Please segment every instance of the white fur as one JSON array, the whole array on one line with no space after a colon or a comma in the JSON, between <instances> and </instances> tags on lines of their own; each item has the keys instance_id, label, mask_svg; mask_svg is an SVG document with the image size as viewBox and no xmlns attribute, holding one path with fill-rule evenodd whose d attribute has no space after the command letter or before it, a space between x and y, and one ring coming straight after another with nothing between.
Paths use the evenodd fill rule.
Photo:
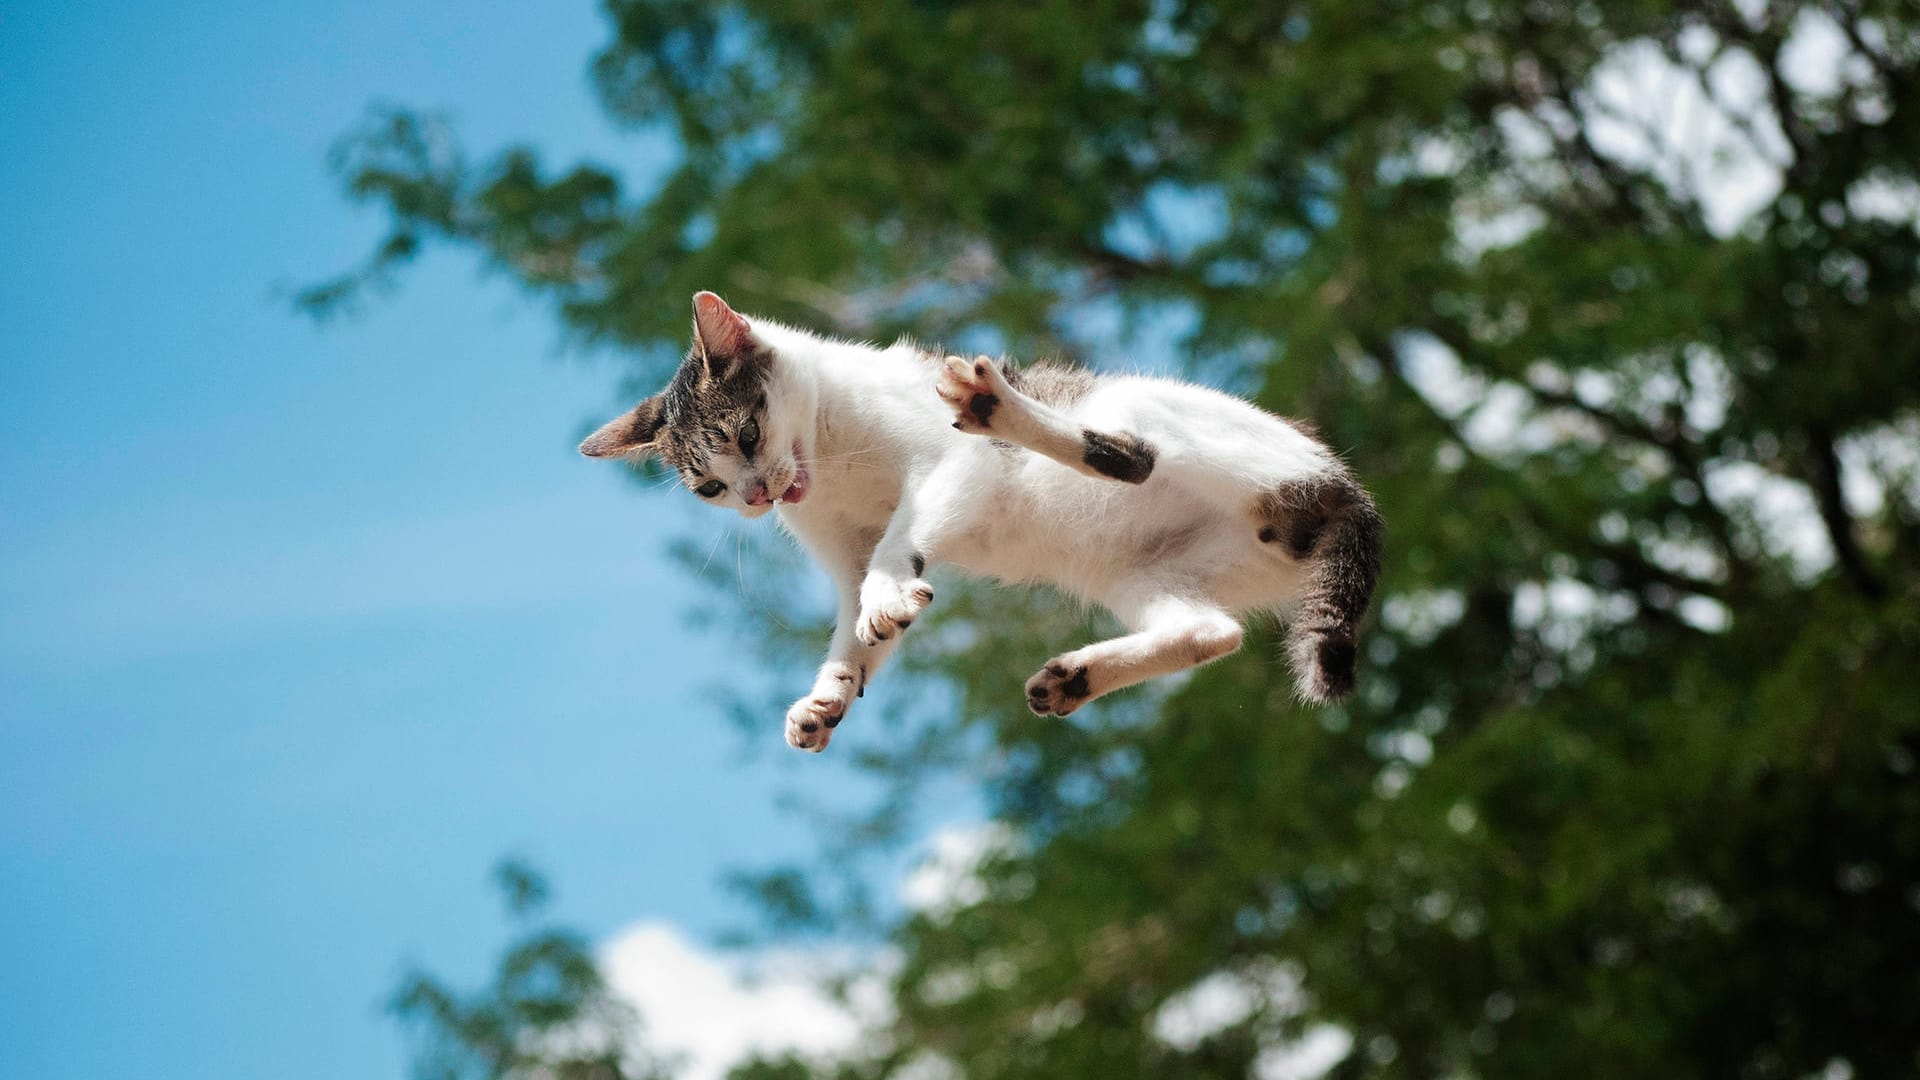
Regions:
<instances>
[{"instance_id":1,"label":"white fur","mask_svg":"<svg viewBox=\"0 0 1920 1080\"><path fill-rule=\"evenodd\" d=\"M1052 409L1008 387L996 367L958 358L932 361L907 341L885 349L829 340L763 320L749 319L755 337L772 351L765 438L771 446L801 448L797 462L780 453L765 469L778 492L803 468L811 481L798 504L776 506L779 520L830 572L840 595L836 631L813 691L789 710L787 734L794 746L817 750L933 594L913 571L913 556L1011 582L1045 582L1109 609L1132 633L1057 656L1028 683L1031 707L1058 715L1111 690L1221 657L1239 648L1241 618L1252 612L1284 609L1300 597L1304 565L1258 537L1254 508L1262 491L1339 468L1330 451L1289 424L1239 399L1188 383L1137 376L1107 376L1067 411ZM1082 462L1083 430L1135 435L1153 446L1157 459L1146 482L1132 485L1096 474ZM1000 398L986 439L965 409L966 392L986 385ZM751 517L766 511L727 494L720 499ZM1084 695L1070 699L1063 691L1080 673Z\"/></svg>"}]
</instances>

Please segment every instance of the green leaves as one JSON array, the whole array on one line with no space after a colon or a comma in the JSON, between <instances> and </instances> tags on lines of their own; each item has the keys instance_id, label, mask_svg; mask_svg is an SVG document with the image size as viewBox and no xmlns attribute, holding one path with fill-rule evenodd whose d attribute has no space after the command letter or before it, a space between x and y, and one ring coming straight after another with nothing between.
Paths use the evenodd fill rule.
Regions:
<instances>
[{"instance_id":1,"label":"green leaves","mask_svg":"<svg viewBox=\"0 0 1920 1080\"><path fill-rule=\"evenodd\" d=\"M389 1002L389 1011L417 1035L414 1075L422 1080L532 1080L538 1076L579 1080L654 1080L671 1074L638 1043L639 1018L609 990L586 943L569 931L530 927L504 951L491 984L474 994L463 994L426 972L407 974ZM526 865L508 860L494 871L510 914L523 922L536 914L548 898L546 883Z\"/></svg>"},{"instance_id":2,"label":"green leaves","mask_svg":"<svg viewBox=\"0 0 1920 1080\"><path fill-rule=\"evenodd\" d=\"M364 267L302 297L327 311L436 241L458 243L548 297L571 332L633 347L637 383L657 381L684 344L684 298L713 287L740 309L864 338L918 337L1126 364L1109 350L1163 315L1170 357L1255 393L1268 408L1312 420L1367 480L1388 520L1388 567L1355 701L1334 710L1299 707L1268 636L1183 683L1116 696L1068 723L1037 723L1020 709L1019 684L1048 655L1096 630L1050 597L949 584L903 660L915 697L836 743L882 783L872 815L834 829L830 866L745 879L789 929L857 932L886 905L858 901L864 869L898 849L929 791L976 788L1019 845L982 867L979 900L898 923L897 1022L871 1073L902 1063L901 1047L945 1053L974 1076L1236 1074L1322 1024L1353 1038L1336 1075L1808 1075L1840 1060L1864 1076L1912 1071L1920 930L1920 711L1906 669L1920 649L1920 498L1908 463L1920 456L1919 25L1898 5L979 3L619 0L592 72L616 118L678 135L679 155L659 187L636 192L597 166L552 170L518 147L475 164L424 114L381 111L335 155L348 194L385 208L392 230ZM1289 971L1299 985L1175 1046L1153 1033L1158 1011L1214 972ZM500 991L533 1011L477 1012L423 983L410 1008L447 1026L543 1022L579 1002L506 981ZM788 589L753 589L758 637L769 606L805 628L824 617ZM1839 83L1796 63L1824 41ZM805 633L773 636L768 650L795 664ZM575 974L536 949L528 971Z\"/></svg>"}]
</instances>

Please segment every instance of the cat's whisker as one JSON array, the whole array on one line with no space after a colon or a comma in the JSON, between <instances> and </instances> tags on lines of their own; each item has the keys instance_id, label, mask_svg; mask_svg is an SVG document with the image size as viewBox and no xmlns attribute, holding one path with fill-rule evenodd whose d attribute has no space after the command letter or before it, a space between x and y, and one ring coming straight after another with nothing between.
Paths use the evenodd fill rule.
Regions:
<instances>
[{"instance_id":1,"label":"cat's whisker","mask_svg":"<svg viewBox=\"0 0 1920 1080\"><path fill-rule=\"evenodd\" d=\"M710 547L709 552L702 566L701 577L705 576L718 549L728 534L730 530L719 532L716 536L714 542Z\"/></svg>"},{"instance_id":2,"label":"cat's whisker","mask_svg":"<svg viewBox=\"0 0 1920 1080\"><path fill-rule=\"evenodd\" d=\"M814 465L837 464L864 464L866 458L882 453L882 448L870 448L865 450L851 450L832 455L811 459L809 464Z\"/></svg>"},{"instance_id":3,"label":"cat's whisker","mask_svg":"<svg viewBox=\"0 0 1920 1080\"><path fill-rule=\"evenodd\" d=\"M880 447L867 447L865 448L848 448L841 451L837 456L845 458L864 457L883 452L884 448Z\"/></svg>"},{"instance_id":4,"label":"cat's whisker","mask_svg":"<svg viewBox=\"0 0 1920 1080\"><path fill-rule=\"evenodd\" d=\"M742 526L736 526L735 532L736 542L736 588L742 600L748 600L745 585L743 552L746 529Z\"/></svg>"}]
</instances>

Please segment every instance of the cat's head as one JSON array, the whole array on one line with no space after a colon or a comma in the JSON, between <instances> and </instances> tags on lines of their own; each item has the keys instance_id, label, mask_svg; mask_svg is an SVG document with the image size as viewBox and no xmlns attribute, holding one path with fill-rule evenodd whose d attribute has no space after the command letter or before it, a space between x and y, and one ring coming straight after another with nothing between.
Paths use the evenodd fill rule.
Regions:
<instances>
[{"instance_id":1,"label":"cat's head","mask_svg":"<svg viewBox=\"0 0 1920 1080\"><path fill-rule=\"evenodd\" d=\"M813 452L816 394L797 369L750 321L712 292L700 292L693 299L694 318L692 347L666 388L589 436L578 449L589 457L660 457L697 496L710 503L731 507L750 519L766 514L776 500L791 504L805 499L811 481L806 464Z\"/></svg>"}]
</instances>

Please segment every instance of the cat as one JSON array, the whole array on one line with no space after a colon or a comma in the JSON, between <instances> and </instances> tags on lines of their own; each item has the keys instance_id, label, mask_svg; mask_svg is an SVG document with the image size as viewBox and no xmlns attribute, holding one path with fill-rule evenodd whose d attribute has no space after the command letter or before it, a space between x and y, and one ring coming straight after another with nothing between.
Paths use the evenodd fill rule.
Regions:
<instances>
[{"instance_id":1,"label":"cat","mask_svg":"<svg viewBox=\"0 0 1920 1080\"><path fill-rule=\"evenodd\" d=\"M711 291L695 295L692 347L666 388L586 438L579 450L593 458L659 456L699 498L754 519L771 512L826 568L838 590L838 615L832 642L811 690L786 713L786 739L796 749L823 751L854 702L935 595L924 573L938 563L1011 582L1045 582L1109 609L1131 632L1054 656L1025 684L1026 703L1035 714L1064 716L1110 691L1226 657L1241 646L1243 616L1270 611L1288 618L1287 650L1299 695L1318 704L1338 700L1355 684L1356 627L1369 605L1380 567L1382 521L1367 490L1310 430L1222 392L1170 379L1102 374L1046 363L1026 367L926 351L906 340L884 349L834 340L737 312Z\"/></svg>"}]
</instances>

